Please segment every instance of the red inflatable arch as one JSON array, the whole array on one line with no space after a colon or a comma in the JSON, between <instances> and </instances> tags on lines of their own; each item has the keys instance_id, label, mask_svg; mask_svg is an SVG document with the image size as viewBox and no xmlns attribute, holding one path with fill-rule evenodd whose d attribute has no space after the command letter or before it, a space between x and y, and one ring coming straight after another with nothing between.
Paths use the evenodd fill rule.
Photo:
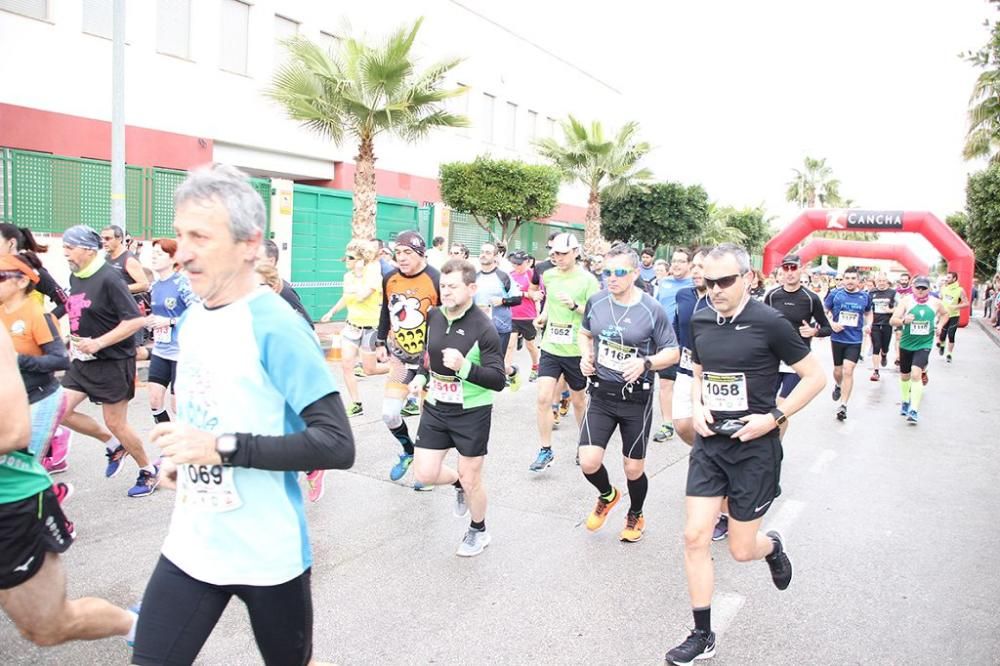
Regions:
<instances>
[{"instance_id":1,"label":"red inflatable arch","mask_svg":"<svg viewBox=\"0 0 1000 666\"><path fill-rule=\"evenodd\" d=\"M796 251L805 264L822 255L855 257L869 259L890 259L901 263L911 275L927 275L931 268L923 261L907 246L899 244L887 244L871 242L820 238L813 238L803 247Z\"/></svg>"},{"instance_id":2,"label":"red inflatable arch","mask_svg":"<svg viewBox=\"0 0 1000 666\"><path fill-rule=\"evenodd\" d=\"M829 209L803 211L794 221L769 241L764 249L763 268L765 273L769 273L780 264L781 259L813 231L833 230L851 232L910 232L922 234L947 261L949 270L956 272L967 295L971 295L975 254L954 231L932 213L920 211L882 211ZM968 323L970 309L966 308L961 311L960 325L964 326Z\"/></svg>"}]
</instances>

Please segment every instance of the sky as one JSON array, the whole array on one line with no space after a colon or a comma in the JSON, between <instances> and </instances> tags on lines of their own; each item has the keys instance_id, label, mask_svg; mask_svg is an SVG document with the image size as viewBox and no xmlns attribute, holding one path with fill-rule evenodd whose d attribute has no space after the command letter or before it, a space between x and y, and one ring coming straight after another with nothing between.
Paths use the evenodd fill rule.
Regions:
<instances>
[{"instance_id":1,"label":"sky","mask_svg":"<svg viewBox=\"0 0 1000 666\"><path fill-rule=\"evenodd\" d=\"M795 208L784 200L787 183L806 156L825 159L841 183L841 193L862 209L929 210L941 218L964 208L966 175L983 166L961 160L969 97L977 72L958 55L981 46L989 39L983 20L998 14L983 0L764 0L760 2L697 1L540 2L536 0L460 0L464 4L555 52L623 92L625 119L639 120L644 138L656 147L648 162L659 179L703 184L712 199L724 205L765 206L779 229L794 218ZM898 235L928 261L938 256L927 242Z\"/></svg>"}]
</instances>

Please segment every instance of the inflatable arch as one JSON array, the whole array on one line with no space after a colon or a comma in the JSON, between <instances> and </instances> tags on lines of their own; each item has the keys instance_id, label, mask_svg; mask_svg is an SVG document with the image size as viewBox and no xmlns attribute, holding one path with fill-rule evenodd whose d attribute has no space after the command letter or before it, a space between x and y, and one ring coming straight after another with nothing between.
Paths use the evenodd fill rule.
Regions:
<instances>
[{"instance_id":1,"label":"inflatable arch","mask_svg":"<svg viewBox=\"0 0 1000 666\"><path fill-rule=\"evenodd\" d=\"M796 252L805 264L822 255L855 257L870 259L890 259L901 263L912 276L928 274L930 267L922 260L907 246L899 244L887 244L871 242L818 238L814 238Z\"/></svg>"},{"instance_id":2,"label":"inflatable arch","mask_svg":"<svg viewBox=\"0 0 1000 666\"><path fill-rule=\"evenodd\" d=\"M950 271L955 271L967 295L971 294L974 265L974 253L954 231L932 213L921 211L814 209L804 211L789 225L769 241L764 248L763 270L767 274L780 264L782 258L807 236L814 231L877 232L909 232L922 234L945 259ZM968 323L970 309L966 308L961 311L960 325L964 326Z\"/></svg>"}]
</instances>

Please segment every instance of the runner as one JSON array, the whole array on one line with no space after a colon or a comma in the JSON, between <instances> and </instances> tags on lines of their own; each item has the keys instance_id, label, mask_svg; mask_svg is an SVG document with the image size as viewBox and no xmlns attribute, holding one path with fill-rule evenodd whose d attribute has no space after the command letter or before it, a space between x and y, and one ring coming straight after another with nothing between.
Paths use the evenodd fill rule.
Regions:
<instances>
[{"instance_id":1,"label":"runner","mask_svg":"<svg viewBox=\"0 0 1000 666\"><path fill-rule=\"evenodd\" d=\"M145 316L149 313L149 291L150 283L140 261L128 248L126 242L126 236L122 228L116 225L111 225L102 230L101 235L102 244L106 252L107 263L115 270L124 281L139 307L141 314ZM149 351L146 347L147 332L144 327L135 333L135 343L138 360L145 360L149 358Z\"/></svg>"},{"instance_id":2,"label":"runner","mask_svg":"<svg viewBox=\"0 0 1000 666\"><path fill-rule=\"evenodd\" d=\"M501 353L505 355L511 337L512 327L512 306L520 305L523 299L519 284L511 279L508 273L497 267L497 246L491 243L485 243L480 248L479 261L480 269L476 277L477 288L475 292L475 304L490 315L499 337ZM518 366L505 362L505 370L507 384L513 392L519 390L523 379L519 373Z\"/></svg>"},{"instance_id":3,"label":"runner","mask_svg":"<svg viewBox=\"0 0 1000 666\"><path fill-rule=\"evenodd\" d=\"M639 269L640 273L640 279L648 286L644 290L654 286L656 278L656 271L654 263L656 250L651 247L646 247L642 249L640 256L641 264Z\"/></svg>"},{"instance_id":4,"label":"runner","mask_svg":"<svg viewBox=\"0 0 1000 666\"><path fill-rule=\"evenodd\" d=\"M469 251L464 243L453 243L450 248L449 253L449 257L453 259L456 258L464 259L468 260L470 255Z\"/></svg>"},{"instance_id":5,"label":"runner","mask_svg":"<svg viewBox=\"0 0 1000 666\"><path fill-rule=\"evenodd\" d=\"M61 423L74 431L102 441L105 445L108 462L105 472L107 479L120 473L125 456L131 456L140 468L136 484L128 490L128 497L150 496L157 487L157 468L149 462L140 438L128 421L128 403L135 396L136 332L145 326L146 320L120 277L99 252L102 236L83 224L66 229L63 235L64 254L71 270L70 293L65 309L70 321L70 352L71 364L62 381L66 394L66 411ZM86 399L101 405L105 427L75 409ZM58 319L62 314L62 307L58 305L54 313Z\"/></svg>"},{"instance_id":6,"label":"runner","mask_svg":"<svg viewBox=\"0 0 1000 666\"><path fill-rule=\"evenodd\" d=\"M533 320L537 317L537 301L541 300L541 293L536 289L532 289L532 278L533 270L530 266L528 255L522 251L518 251L511 254L509 258L514 267L514 271L510 275L511 279L517 284L523 296L521 302L511 308L513 338L505 352L505 366L510 366L516 347L514 339L521 338L527 348L531 362L531 372L528 378L529 382L535 382L538 377L539 351L535 343L536 331Z\"/></svg>"},{"instance_id":7,"label":"runner","mask_svg":"<svg viewBox=\"0 0 1000 666\"><path fill-rule=\"evenodd\" d=\"M803 408L825 386L821 365L791 326L772 309L749 297L749 256L743 248L726 243L713 249L705 259L703 279L715 310L696 313L691 321L693 421L697 435L690 455L686 496L685 563L695 627L686 640L665 655L668 663L685 664L715 655L716 638L710 627L714 575L710 544L724 496L730 498L729 547L735 561L766 560L776 588L787 589L793 570L779 532L759 533L762 518L780 492L781 443L776 426ZM774 392L781 360L793 367L803 378L779 411L775 406Z\"/></svg>"},{"instance_id":8,"label":"runner","mask_svg":"<svg viewBox=\"0 0 1000 666\"><path fill-rule=\"evenodd\" d=\"M586 302L580 333L581 371L589 377L588 392L589 398L579 439L581 472L599 493L596 505L586 520L587 529L594 532L603 526L610 512L621 499L621 492L612 486L604 461L605 451L616 428L621 435L623 462L630 502L624 528L619 535L622 542L638 542L642 537L645 526L643 507L648 490L644 461L652 424L654 371L673 365L679 358L676 339L667 315L657 301L635 286L638 275L639 258L628 245L617 245L607 252L604 270L608 290L593 294Z\"/></svg>"},{"instance_id":9,"label":"runner","mask_svg":"<svg viewBox=\"0 0 1000 666\"><path fill-rule=\"evenodd\" d=\"M847 406L852 392L854 371L860 357L863 335L869 332L872 320L872 302L869 294L859 288L857 268L851 267L844 272L843 286L830 291L827 295L824 304L829 316L832 331L831 340L834 368L833 374L835 382L832 399L840 402L836 415L837 419L843 421L847 419Z\"/></svg>"},{"instance_id":10,"label":"runner","mask_svg":"<svg viewBox=\"0 0 1000 666\"><path fill-rule=\"evenodd\" d=\"M193 291L203 300L185 313L178 331L177 420L155 426L152 439L164 455L164 485L176 485L177 494L167 536L143 598L131 664L192 664L233 595L245 602L262 660L269 664L307 664L312 658L311 554L296 469L349 469L354 460L354 444L347 416L312 330L269 289L259 287L254 264L265 221L264 204L241 172L226 166L191 172L174 193L177 259L190 278Z\"/></svg>"},{"instance_id":11,"label":"runner","mask_svg":"<svg viewBox=\"0 0 1000 666\"><path fill-rule=\"evenodd\" d=\"M390 479L396 481L404 477L413 460L413 444L407 427L401 416L401 410L410 390L409 385L415 377L425 355L427 326L426 320L429 309L440 304L439 273L425 262L426 245L422 236L414 231L406 231L397 236L395 257L399 267L383 279L381 311L376 341L377 360L389 365L388 379L385 385L381 418L403 449L398 461L390 470Z\"/></svg>"},{"instance_id":12,"label":"runner","mask_svg":"<svg viewBox=\"0 0 1000 666\"><path fill-rule=\"evenodd\" d=\"M532 277L533 290L540 308L544 310L546 295L542 279L545 273L555 267L552 255L553 242L561 233L557 231L553 231L548 236L546 246L546 254L548 258L536 264ZM560 376L553 397L553 403L551 407L553 415L553 428L557 428L560 424L561 417L567 415L569 410L570 394L564 377ZM544 326L535 326L540 329L544 339ZM559 400L555 400L555 395L559 395Z\"/></svg>"},{"instance_id":13,"label":"runner","mask_svg":"<svg viewBox=\"0 0 1000 666\"><path fill-rule=\"evenodd\" d=\"M313 327L311 316L305 308L298 294L287 281L281 279L281 287L279 293L280 296ZM258 249L257 264L269 266L277 270L277 265L280 254L279 249L275 241L268 239L264 239Z\"/></svg>"},{"instance_id":14,"label":"runner","mask_svg":"<svg viewBox=\"0 0 1000 666\"><path fill-rule=\"evenodd\" d=\"M676 295L679 290L693 287L693 282L690 276L690 251L684 248L679 248L674 250L669 268L669 274L657 281L654 295L666 314L671 328L676 312ZM670 366L659 371L659 404L663 423L653 438L656 442L666 441L674 436L672 409L674 386L677 376L677 366Z\"/></svg>"},{"instance_id":15,"label":"runner","mask_svg":"<svg viewBox=\"0 0 1000 666\"><path fill-rule=\"evenodd\" d=\"M875 289L870 292L872 300L874 316L871 331L872 359L873 374L870 379L874 381L880 381L880 368L887 367L887 358L893 335L893 328L890 322L896 303L897 292L891 286L885 273L880 271L875 278Z\"/></svg>"},{"instance_id":16,"label":"runner","mask_svg":"<svg viewBox=\"0 0 1000 666\"><path fill-rule=\"evenodd\" d=\"M781 286L774 289L765 295L763 302L779 312L799 334L806 346L811 348L812 338L831 336L832 330L820 297L802 285L800 278L802 261L798 254L789 254L784 257L780 269L783 282ZM779 380L777 386L776 406L780 409L787 398L799 383L800 377L793 369L783 362L779 367ZM788 422L784 421L780 426L780 436L782 440L788 428Z\"/></svg>"},{"instance_id":17,"label":"runner","mask_svg":"<svg viewBox=\"0 0 1000 666\"><path fill-rule=\"evenodd\" d=\"M438 270L442 267L448 256L445 250L446 239L442 236L435 236L432 241L432 246L427 253L427 260L429 265Z\"/></svg>"},{"instance_id":18,"label":"runner","mask_svg":"<svg viewBox=\"0 0 1000 666\"><path fill-rule=\"evenodd\" d=\"M442 266L440 281L442 307L433 308L428 312L427 333L427 364L413 381L414 389L429 388L415 443L414 467L416 480L427 487L453 485L456 490L455 516L462 517L471 514L470 526L456 552L461 558L479 555L492 539L485 526L487 499L482 473L491 427L493 392L503 391L506 376L500 340L490 316L473 305L478 289L475 266L463 259L451 259ZM452 447L458 451L458 472L442 463Z\"/></svg>"},{"instance_id":19,"label":"runner","mask_svg":"<svg viewBox=\"0 0 1000 666\"><path fill-rule=\"evenodd\" d=\"M947 337L947 352L946 361L951 364L954 350L955 339L960 317L960 310L972 306L963 287L959 284L957 272L949 271L946 277L946 283L940 293L940 297L947 310L948 316L945 325L941 328L937 343L939 355L945 355L945 340Z\"/></svg>"},{"instance_id":20,"label":"runner","mask_svg":"<svg viewBox=\"0 0 1000 666\"><path fill-rule=\"evenodd\" d=\"M691 352L690 323L694 314L703 309L710 307L703 281L703 262L710 248L700 248L692 254L690 276L693 283L692 287L681 289L676 296L676 316L673 322L673 327L680 350L680 360L677 367L677 379L674 387L672 407L673 425L677 433L686 444L693 445L695 433L692 421L691 380Z\"/></svg>"},{"instance_id":21,"label":"runner","mask_svg":"<svg viewBox=\"0 0 1000 666\"><path fill-rule=\"evenodd\" d=\"M0 223L0 256L15 254L19 252L29 251L39 255L48 252L48 246L38 244L29 228L19 228L9 223ZM67 295L47 270L43 267L37 270L40 280L32 292L40 304L44 304L44 297L48 297L55 306L64 305L67 299Z\"/></svg>"},{"instance_id":22,"label":"runner","mask_svg":"<svg viewBox=\"0 0 1000 666\"><path fill-rule=\"evenodd\" d=\"M902 328L900 359L901 415L906 417L908 423L916 425L919 418L918 412L922 398L924 382L921 377L926 370L936 334L945 329L951 312L946 304L929 294L930 282L928 278L921 276L913 280L913 294L902 297L893 313L891 323Z\"/></svg>"},{"instance_id":23,"label":"runner","mask_svg":"<svg viewBox=\"0 0 1000 666\"><path fill-rule=\"evenodd\" d=\"M547 296L542 312L536 320L536 326L545 327L539 365L537 416L541 446L535 460L529 467L529 471L540 472L548 468L554 460L551 443L553 422L551 407L556 397L557 383L560 376L564 377L570 390L577 423L582 425L586 380L580 369L580 348L578 342L583 316L583 307L591 296L600 291L596 279L576 263L580 243L574 234L560 233L552 240L551 255L555 268L545 271L541 278L542 288Z\"/></svg>"},{"instance_id":24,"label":"runner","mask_svg":"<svg viewBox=\"0 0 1000 666\"><path fill-rule=\"evenodd\" d=\"M913 289L910 283L911 277L909 273L903 272L898 276L896 290L897 296L896 301L898 305L903 296L912 295ZM894 364L898 367L900 365L899 354L900 349L901 327L894 328L895 336L895 349L896 355Z\"/></svg>"}]
</instances>

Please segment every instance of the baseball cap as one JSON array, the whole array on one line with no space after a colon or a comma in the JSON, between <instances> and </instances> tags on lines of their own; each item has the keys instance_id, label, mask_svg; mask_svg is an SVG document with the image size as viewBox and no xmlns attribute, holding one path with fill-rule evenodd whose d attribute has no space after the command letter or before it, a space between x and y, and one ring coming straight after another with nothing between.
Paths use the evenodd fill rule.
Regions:
<instances>
[{"instance_id":1,"label":"baseball cap","mask_svg":"<svg viewBox=\"0 0 1000 666\"><path fill-rule=\"evenodd\" d=\"M550 248L551 251L559 253L564 253L580 247L579 241L574 234L566 233L560 233L551 241Z\"/></svg>"},{"instance_id":2,"label":"baseball cap","mask_svg":"<svg viewBox=\"0 0 1000 666\"><path fill-rule=\"evenodd\" d=\"M19 273L25 276L34 284L38 284L40 280L40 276L36 270L30 266L19 256L13 254L11 255L4 255L0 256L0 272L7 273Z\"/></svg>"},{"instance_id":3,"label":"baseball cap","mask_svg":"<svg viewBox=\"0 0 1000 666\"><path fill-rule=\"evenodd\" d=\"M520 265L521 264L528 260L528 256L526 252L521 250L519 250L510 254L507 258L512 264Z\"/></svg>"},{"instance_id":4,"label":"baseball cap","mask_svg":"<svg viewBox=\"0 0 1000 666\"><path fill-rule=\"evenodd\" d=\"M410 248L417 254L421 256L425 255L427 247L424 239L417 231L404 231L398 235L395 241L395 249L405 246Z\"/></svg>"},{"instance_id":5,"label":"baseball cap","mask_svg":"<svg viewBox=\"0 0 1000 666\"><path fill-rule=\"evenodd\" d=\"M912 284L914 288L921 287L930 288L930 282L928 278L924 276L921 276L914 279Z\"/></svg>"},{"instance_id":6,"label":"baseball cap","mask_svg":"<svg viewBox=\"0 0 1000 666\"><path fill-rule=\"evenodd\" d=\"M793 264L796 266L801 266L802 262L800 256L796 254L787 254L783 259L781 263L783 265Z\"/></svg>"}]
</instances>

